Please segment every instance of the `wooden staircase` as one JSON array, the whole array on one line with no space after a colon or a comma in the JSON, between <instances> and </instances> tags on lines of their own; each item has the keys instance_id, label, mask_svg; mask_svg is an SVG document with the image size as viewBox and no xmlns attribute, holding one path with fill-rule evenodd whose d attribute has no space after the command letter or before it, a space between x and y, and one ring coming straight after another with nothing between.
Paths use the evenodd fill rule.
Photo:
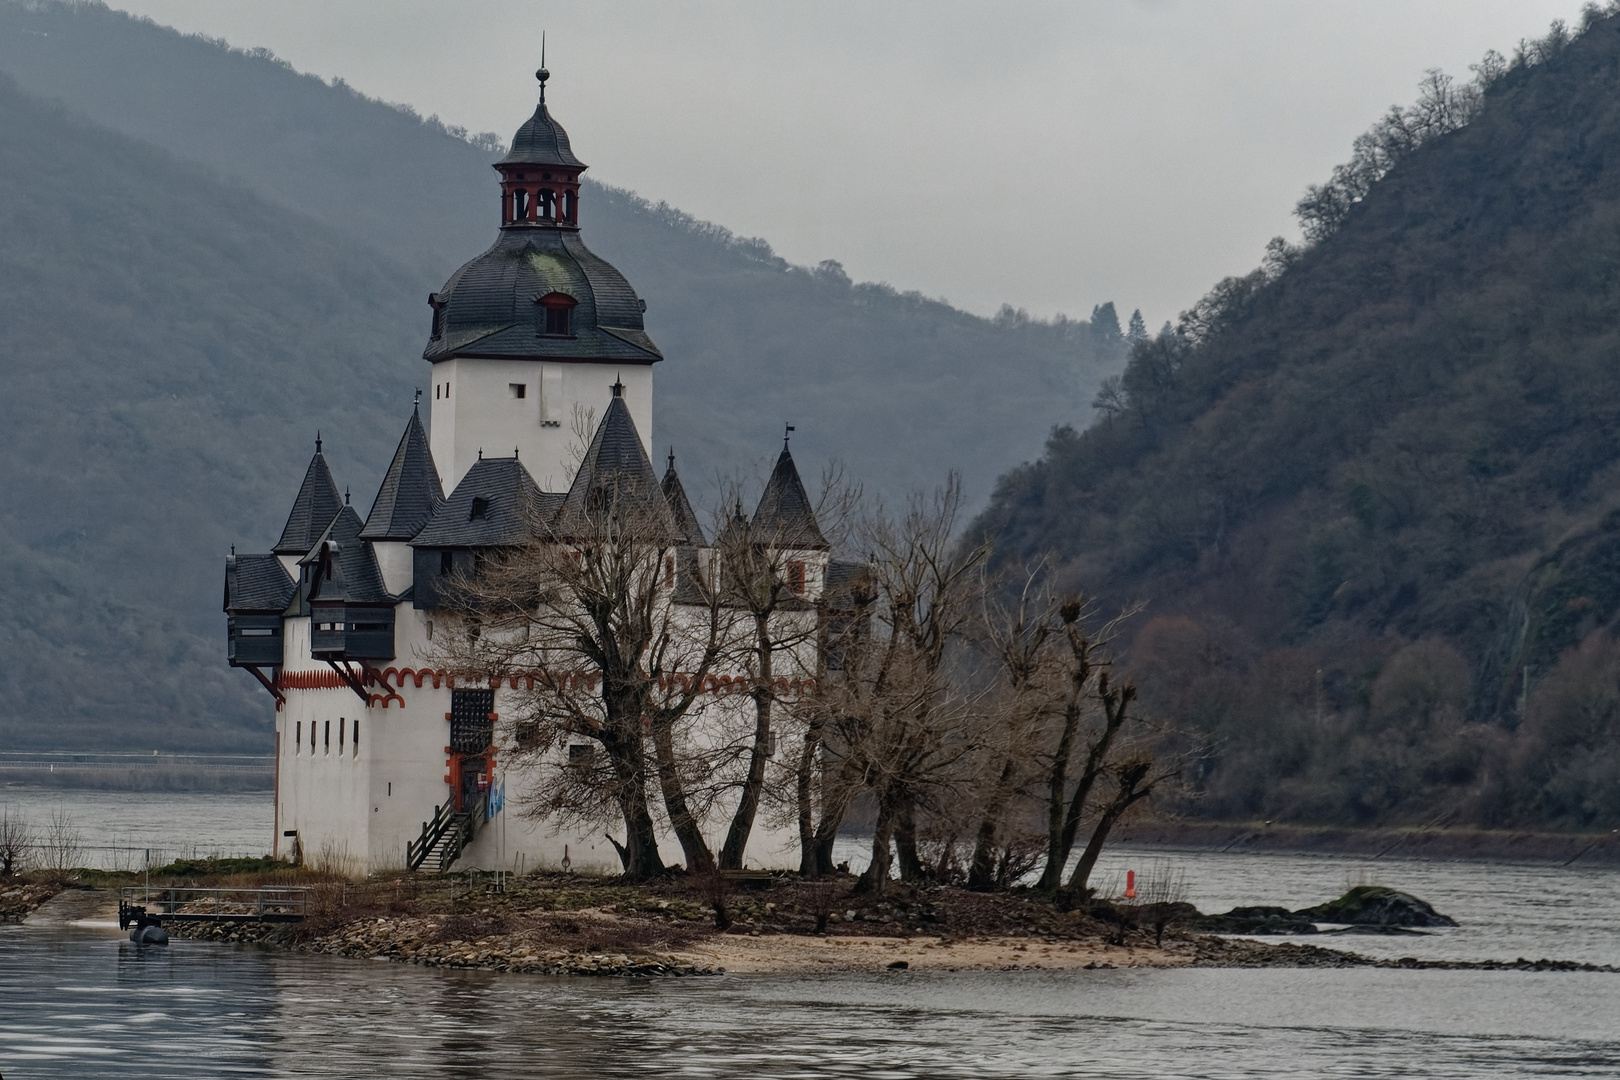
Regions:
<instances>
[{"instance_id":1,"label":"wooden staircase","mask_svg":"<svg viewBox=\"0 0 1620 1080\"><path fill-rule=\"evenodd\" d=\"M467 811L455 812L452 802L436 807L433 821L423 823L421 836L416 840L407 842L407 868L413 871L425 868L441 875L449 870L476 835L477 829L485 822L487 815L485 799L479 798Z\"/></svg>"}]
</instances>

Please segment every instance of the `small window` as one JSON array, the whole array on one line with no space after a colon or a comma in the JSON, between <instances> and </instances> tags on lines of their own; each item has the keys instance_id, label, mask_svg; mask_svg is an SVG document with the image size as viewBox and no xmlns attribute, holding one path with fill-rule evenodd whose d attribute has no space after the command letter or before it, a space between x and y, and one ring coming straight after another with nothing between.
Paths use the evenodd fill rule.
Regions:
<instances>
[{"instance_id":1,"label":"small window","mask_svg":"<svg viewBox=\"0 0 1620 1080\"><path fill-rule=\"evenodd\" d=\"M472 501L471 506L469 520L479 520L486 517L490 504L490 500L480 497L475 497Z\"/></svg>"},{"instance_id":2,"label":"small window","mask_svg":"<svg viewBox=\"0 0 1620 1080\"><path fill-rule=\"evenodd\" d=\"M540 333L544 336L572 336L573 332L571 314L577 302L573 297L561 292L553 292L537 298L536 302L542 309L539 325Z\"/></svg>"},{"instance_id":3,"label":"small window","mask_svg":"<svg viewBox=\"0 0 1620 1080\"><path fill-rule=\"evenodd\" d=\"M441 551L440 566L439 572L441 576L450 576L453 570L453 556L451 551Z\"/></svg>"},{"instance_id":4,"label":"small window","mask_svg":"<svg viewBox=\"0 0 1620 1080\"><path fill-rule=\"evenodd\" d=\"M311 725L311 751L313 756L316 748L317 732L316 723L312 720Z\"/></svg>"},{"instance_id":5,"label":"small window","mask_svg":"<svg viewBox=\"0 0 1620 1080\"><path fill-rule=\"evenodd\" d=\"M338 744L340 755L344 752L345 746L345 733L346 723L345 718L340 718L338 729L339 738Z\"/></svg>"},{"instance_id":6,"label":"small window","mask_svg":"<svg viewBox=\"0 0 1620 1080\"><path fill-rule=\"evenodd\" d=\"M510 396L515 399L522 399L526 397L526 384L509 384L509 388Z\"/></svg>"},{"instance_id":7,"label":"small window","mask_svg":"<svg viewBox=\"0 0 1620 1080\"><path fill-rule=\"evenodd\" d=\"M331 733L331 726L330 721L324 721L324 736L323 745L327 752L330 752L331 741L330 737Z\"/></svg>"},{"instance_id":8,"label":"small window","mask_svg":"<svg viewBox=\"0 0 1620 1080\"><path fill-rule=\"evenodd\" d=\"M295 753L301 753L302 733L302 722L298 721L296 724L295 747Z\"/></svg>"},{"instance_id":9,"label":"small window","mask_svg":"<svg viewBox=\"0 0 1620 1080\"><path fill-rule=\"evenodd\" d=\"M357 757L360 737L360 721L357 719L353 721L352 736L352 754Z\"/></svg>"},{"instance_id":10,"label":"small window","mask_svg":"<svg viewBox=\"0 0 1620 1080\"><path fill-rule=\"evenodd\" d=\"M787 568L788 572L787 577L790 589L796 595L802 595L806 587L806 567L803 561L794 561L789 563Z\"/></svg>"},{"instance_id":11,"label":"small window","mask_svg":"<svg viewBox=\"0 0 1620 1080\"><path fill-rule=\"evenodd\" d=\"M675 581L675 558L672 554L665 557L664 570L664 583L666 588L673 588Z\"/></svg>"},{"instance_id":12,"label":"small window","mask_svg":"<svg viewBox=\"0 0 1620 1080\"><path fill-rule=\"evenodd\" d=\"M579 766L586 766L594 759L595 747L591 744L577 744L569 744L568 751L568 761L570 765Z\"/></svg>"}]
</instances>

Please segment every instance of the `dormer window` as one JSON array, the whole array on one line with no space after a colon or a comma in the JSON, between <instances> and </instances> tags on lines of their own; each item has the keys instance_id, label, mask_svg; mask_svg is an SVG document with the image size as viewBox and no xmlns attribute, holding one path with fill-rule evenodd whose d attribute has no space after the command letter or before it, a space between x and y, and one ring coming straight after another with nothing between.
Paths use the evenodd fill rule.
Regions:
<instances>
[{"instance_id":1,"label":"dormer window","mask_svg":"<svg viewBox=\"0 0 1620 1080\"><path fill-rule=\"evenodd\" d=\"M539 329L542 336L553 337L571 337L574 333L572 315L573 310L577 305L577 301L566 293L554 292L538 298L536 302L540 309Z\"/></svg>"},{"instance_id":2,"label":"dormer window","mask_svg":"<svg viewBox=\"0 0 1620 1080\"><path fill-rule=\"evenodd\" d=\"M437 293L429 294L428 301L432 310L432 319L431 338L437 340L443 336L442 304Z\"/></svg>"},{"instance_id":3,"label":"dormer window","mask_svg":"<svg viewBox=\"0 0 1620 1080\"><path fill-rule=\"evenodd\" d=\"M480 497L476 497L472 500L469 520L480 520L486 517L490 504L490 500Z\"/></svg>"}]
</instances>

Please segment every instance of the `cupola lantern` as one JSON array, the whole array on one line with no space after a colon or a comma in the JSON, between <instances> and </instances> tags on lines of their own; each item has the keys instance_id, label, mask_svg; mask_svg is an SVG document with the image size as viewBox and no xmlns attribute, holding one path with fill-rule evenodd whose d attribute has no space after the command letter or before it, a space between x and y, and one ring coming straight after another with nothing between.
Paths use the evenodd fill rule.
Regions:
<instances>
[{"instance_id":1,"label":"cupola lantern","mask_svg":"<svg viewBox=\"0 0 1620 1080\"><path fill-rule=\"evenodd\" d=\"M535 113L519 130L514 138L510 152L494 166L502 176L502 227L541 227L577 229L580 177L587 166L573 155L566 131L548 113L544 92L550 73L543 67L535 73L540 85L539 101Z\"/></svg>"}]
</instances>

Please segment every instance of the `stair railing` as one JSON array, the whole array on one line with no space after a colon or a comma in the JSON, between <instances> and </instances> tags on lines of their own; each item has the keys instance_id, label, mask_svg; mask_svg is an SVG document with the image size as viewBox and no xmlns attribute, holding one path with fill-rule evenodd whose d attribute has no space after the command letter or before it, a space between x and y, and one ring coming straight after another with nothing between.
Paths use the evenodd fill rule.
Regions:
<instances>
[{"instance_id":1,"label":"stair railing","mask_svg":"<svg viewBox=\"0 0 1620 1080\"><path fill-rule=\"evenodd\" d=\"M452 803L448 802L436 807L432 822L423 822L421 835L418 841L407 841L407 868L413 871L419 869L432 850L451 827L456 817Z\"/></svg>"}]
</instances>

